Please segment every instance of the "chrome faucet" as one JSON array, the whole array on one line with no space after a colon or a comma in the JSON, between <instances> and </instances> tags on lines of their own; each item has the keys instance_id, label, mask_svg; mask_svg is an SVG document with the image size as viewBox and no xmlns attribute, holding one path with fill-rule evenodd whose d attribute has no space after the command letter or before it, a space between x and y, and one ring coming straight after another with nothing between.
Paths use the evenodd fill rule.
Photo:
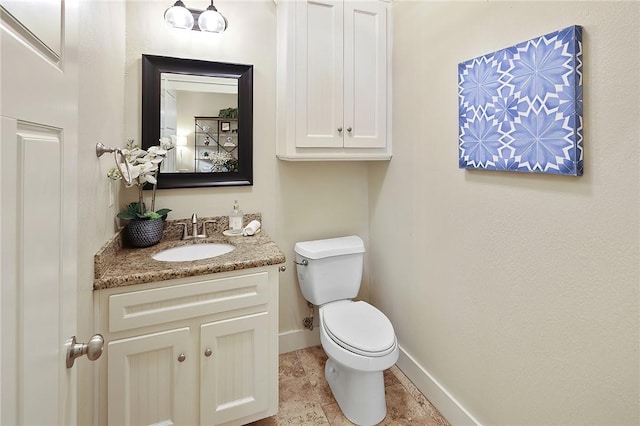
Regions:
<instances>
[{"instance_id":1,"label":"chrome faucet","mask_svg":"<svg viewBox=\"0 0 640 426\"><path fill-rule=\"evenodd\" d=\"M182 240L187 240L201 238L207 238L208 236L206 230L206 223L217 223L213 220L209 220L205 221L202 225L202 233L198 235L198 221L197 214L193 212L191 220L191 229L192 227L191 235L188 234L188 224L184 222L176 223L183 226L183 231Z\"/></svg>"},{"instance_id":2,"label":"chrome faucet","mask_svg":"<svg viewBox=\"0 0 640 426\"><path fill-rule=\"evenodd\" d=\"M195 212L194 214L193 212L191 220L192 228L192 237L194 238L201 237L198 234L197 216ZM206 235L202 235L202 237L206 237Z\"/></svg>"}]
</instances>

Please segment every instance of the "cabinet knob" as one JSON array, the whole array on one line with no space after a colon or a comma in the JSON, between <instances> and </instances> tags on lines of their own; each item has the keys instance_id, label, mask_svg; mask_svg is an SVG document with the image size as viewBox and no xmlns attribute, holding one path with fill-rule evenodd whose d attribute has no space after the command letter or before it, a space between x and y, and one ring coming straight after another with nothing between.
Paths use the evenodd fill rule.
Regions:
<instances>
[{"instance_id":1,"label":"cabinet knob","mask_svg":"<svg viewBox=\"0 0 640 426\"><path fill-rule=\"evenodd\" d=\"M285 272L286 271L286 267L287 266L283 265L279 267L279 271L281 272Z\"/></svg>"},{"instance_id":2,"label":"cabinet knob","mask_svg":"<svg viewBox=\"0 0 640 426\"><path fill-rule=\"evenodd\" d=\"M212 350L209 348L207 348L204 352L205 357L210 357L212 354Z\"/></svg>"},{"instance_id":3,"label":"cabinet knob","mask_svg":"<svg viewBox=\"0 0 640 426\"><path fill-rule=\"evenodd\" d=\"M347 130L348 132L352 132L352 128L350 127L348 127Z\"/></svg>"},{"instance_id":4,"label":"cabinet knob","mask_svg":"<svg viewBox=\"0 0 640 426\"><path fill-rule=\"evenodd\" d=\"M182 363L183 362L185 361L186 357L184 353L181 353L178 357L178 361Z\"/></svg>"},{"instance_id":5,"label":"cabinet knob","mask_svg":"<svg viewBox=\"0 0 640 426\"><path fill-rule=\"evenodd\" d=\"M341 127L339 127L337 128L338 132L342 132L343 130L343 128Z\"/></svg>"}]
</instances>

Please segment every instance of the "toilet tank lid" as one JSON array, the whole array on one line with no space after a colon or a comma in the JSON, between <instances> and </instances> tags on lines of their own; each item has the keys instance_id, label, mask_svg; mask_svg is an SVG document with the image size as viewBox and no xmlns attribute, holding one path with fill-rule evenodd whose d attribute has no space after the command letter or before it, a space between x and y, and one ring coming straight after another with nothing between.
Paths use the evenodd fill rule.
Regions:
<instances>
[{"instance_id":1,"label":"toilet tank lid","mask_svg":"<svg viewBox=\"0 0 640 426\"><path fill-rule=\"evenodd\" d=\"M349 254L363 253L365 251L363 242L361 238L357 236L349 236L345 237L300 242L296 243L294 249L296 253L310 259L319 259L334 256Z\"/></svg>"}]
</instances>

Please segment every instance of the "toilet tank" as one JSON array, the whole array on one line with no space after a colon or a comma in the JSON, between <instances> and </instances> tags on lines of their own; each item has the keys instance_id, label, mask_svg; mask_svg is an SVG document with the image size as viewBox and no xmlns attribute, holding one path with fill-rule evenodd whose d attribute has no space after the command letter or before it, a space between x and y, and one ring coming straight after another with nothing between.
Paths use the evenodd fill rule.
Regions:
<instances>
[{"instance_id":1,"label":"toilet tank","mask_svg":"<svg viewBox=\"0 0 640 426\"><path fill-rule=\"evenodd\" d=\"M303 295L305 299L315 305L319 305L338 300L356 298L361 282L363 269L364 243L357 235L337 238L300 242L295 244L298 281Z\"/></svg>"}]
</instances>

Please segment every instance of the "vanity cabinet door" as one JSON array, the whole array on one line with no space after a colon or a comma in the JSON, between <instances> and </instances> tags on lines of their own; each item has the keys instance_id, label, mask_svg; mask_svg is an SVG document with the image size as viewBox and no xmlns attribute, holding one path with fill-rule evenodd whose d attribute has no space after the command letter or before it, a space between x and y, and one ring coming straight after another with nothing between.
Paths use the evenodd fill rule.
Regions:
<instances>
[{"instance_id":1,"label":"vanity cabinet door","mask_svg":"<svg viewBox=\"0 0 640 426\"><path fill-rule=\"evenodd\" d=\"M265 312L209 323L201 325L200 357L201 361L200 376L200 424L205 425L221 424L251 416L267 410L269 405L269 314Z\"/></svg>"},{"instance_id":2,"label":"vanity cabinet door","mask_svg":"<svg viewBox=\"0 0 640 426\"><path fill-rule=\"evenodd\" d=\"M191 332L188 327L111 341L108 345L108 425L149 425L154 424L171 425L178 424L182 425L196 424L197 405L196 384L197 357L193 357Z\"/></svg>"}]
</instances>

